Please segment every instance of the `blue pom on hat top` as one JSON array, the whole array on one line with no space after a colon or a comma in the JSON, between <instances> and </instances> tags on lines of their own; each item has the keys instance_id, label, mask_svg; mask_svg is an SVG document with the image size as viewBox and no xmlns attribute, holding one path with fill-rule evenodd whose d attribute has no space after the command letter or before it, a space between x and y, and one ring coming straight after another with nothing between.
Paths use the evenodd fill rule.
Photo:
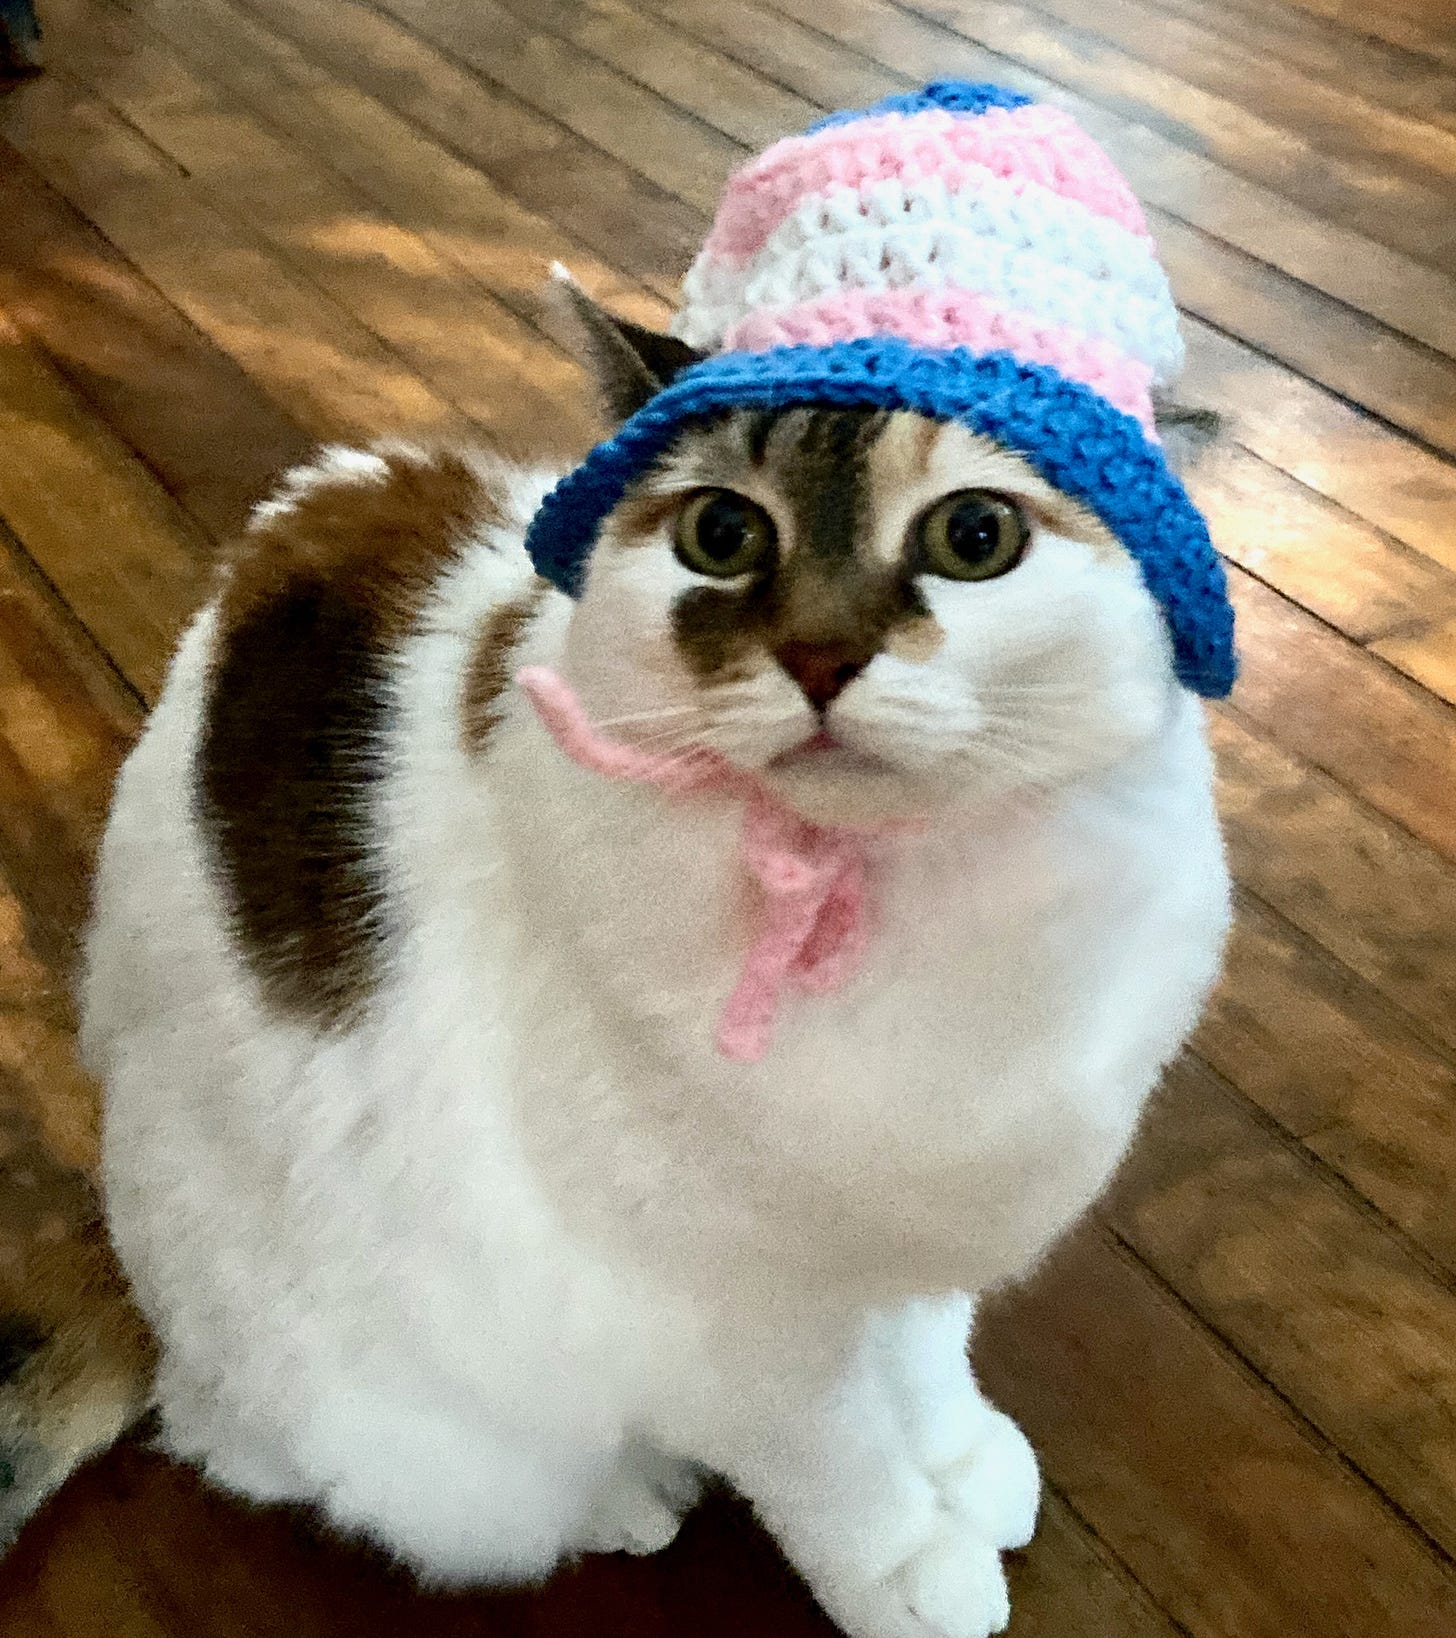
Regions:
<instances>
[{"instance_id":1,"label":"blue pom on hat top","mask_svg":"<svg viewBox=\"0 0 1456 1638\"><path fill-rule=\"evenodd\" d=\"M936 109L957 113L980 114L991 108L1015 109L1032 103L1030 97L990 83L947 80L932 82L916 91L890 95L864 108L839 111L828 115L806 128L806 135L836 126L889 113L910 114Z\"/></svg>"}]
</instances>

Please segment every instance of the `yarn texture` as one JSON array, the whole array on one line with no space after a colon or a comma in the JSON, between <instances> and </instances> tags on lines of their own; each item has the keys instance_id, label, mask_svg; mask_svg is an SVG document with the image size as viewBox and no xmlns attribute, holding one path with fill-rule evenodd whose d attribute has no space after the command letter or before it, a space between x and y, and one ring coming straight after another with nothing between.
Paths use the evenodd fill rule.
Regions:
<instances>
[{"instance_id":1,"label":"yarn texture","mask_svg":"<svg viewBox=\"0 0 1456 1638\"><path fill-rule=\"evenodd\" d=\"M674 332L710 356L678 375L558 485L534 518L526 545L541 575L577 596L600 523L685 426L740 408L771 410L816 404L906 410L968 426L1019 453L1044 479L1084 503L1125 546L1164 614L1179 682L1205 697L1226 696L1236 676L1232 608L1205 522L1164 459L1154 424L1152 394L1175 379L1184 357L1173 298L1137 201L1106 153L1064 113L992 85L942 80L861 110L835 114L751 161L731 179L705 245L687 276Z\"/></svg>"}]
</instances>

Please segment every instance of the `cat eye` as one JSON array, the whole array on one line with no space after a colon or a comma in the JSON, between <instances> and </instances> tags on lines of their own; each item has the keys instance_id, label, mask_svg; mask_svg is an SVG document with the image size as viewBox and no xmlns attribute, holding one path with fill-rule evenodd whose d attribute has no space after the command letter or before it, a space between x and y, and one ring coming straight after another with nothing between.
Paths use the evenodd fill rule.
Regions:
<instances>
[{"instance_id":1,"label":"cat eye","mask_svg":"<svg viewBox=\"0 0 1456 1638\"><path fill-rule=\"evenodd\" d=\"M964 581L987 580L1006 573L1022 560L1031 533L1022 507L1005 495L989 490L964 490L945 497L924 515L918 527L918 553L921 568L944 577Z\"/></svg>"},{"instance_id":2,"label":"cat eye","mask_svg":"<svg viewBox=\"0 0 1456 1638\"><path fill-rule=\"evenodd\" d=\"M776 538L774 526L766 512L751 500L730 490L709 488L692 494L677 516L674 531L675 554L686 567L698 573L719 578L736 577L760 567L774 549Z\"/></svg>"}]
</instances>

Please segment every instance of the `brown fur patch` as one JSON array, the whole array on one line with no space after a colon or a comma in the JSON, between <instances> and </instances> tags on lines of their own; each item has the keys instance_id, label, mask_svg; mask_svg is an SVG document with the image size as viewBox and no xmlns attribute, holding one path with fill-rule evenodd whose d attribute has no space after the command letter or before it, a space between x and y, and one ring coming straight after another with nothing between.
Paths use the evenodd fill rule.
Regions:
<instances>
[{"instance_id":1,"label":"brown fur patch","mask_svg":"<svg viewBox=\"0 0 1456 1638\"><path fill-rule=\"evenodd\" d=\"M197 807L226 891L238 944L271 1000L289 1013L320 1025L340 1025L353 1018L374 987L387 930L369 805L378 776L377 755L387 724L390 656L413 628L432 588L474 530L494 517L490 495L470 459L458 453L387 449L378 475L321 470L310 485L284 489L285 508L254 525L224 580L198 770Z\"/></svg>"},{"instance_id":2,"label":"brown fur patch","mask_svg":"<svg viewBox=\"0 0 1456 1638\"><path fill-rule=\"evenodd\" d=\"M467 750L480 753L500 720L500 701L510 683L512 656L549 588L545 580L536 579L527 591L496 609L483 628L466 671L462 709L462 725Z\"/></svg>"}]
</instances>

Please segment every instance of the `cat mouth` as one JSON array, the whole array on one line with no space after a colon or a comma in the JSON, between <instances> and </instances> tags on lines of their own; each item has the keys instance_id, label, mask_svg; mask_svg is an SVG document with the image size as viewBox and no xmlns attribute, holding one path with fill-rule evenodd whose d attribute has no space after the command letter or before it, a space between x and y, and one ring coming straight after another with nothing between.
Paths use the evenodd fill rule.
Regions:
<instances>
[{"instance_id":1,"label":"cat mouth","mask_svg":"<svg viewBox=\"0 0 1456 1638\"><path fill-rule=\"evenodd\" d=\"M892 771L889 763L878 757L849 746L826 727L822 727L811 736L773 757L767 765L769 769L788 771L807 770L851 776L884 774Z\"/></svg>"},{"instance_id":2,"label":"cat mouth","mask_svg":"<svg viewBox=\"0 0 1456 1638\"><path fill-rule=\"evenodd\" d=\"M796 746L780 754L774 761L780 761L786 758L810 756L819 753L841 749L841 742L827 728L821 727L816 733Z\"/></svg>"}]
</instances>

